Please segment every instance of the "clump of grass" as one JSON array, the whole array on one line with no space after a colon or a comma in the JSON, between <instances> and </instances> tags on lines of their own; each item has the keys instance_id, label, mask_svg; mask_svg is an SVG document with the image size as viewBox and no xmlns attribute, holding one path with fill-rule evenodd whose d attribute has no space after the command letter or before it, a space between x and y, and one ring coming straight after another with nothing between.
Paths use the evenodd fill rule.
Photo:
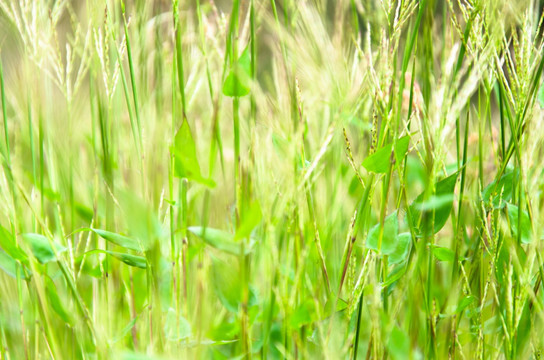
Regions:
<instances>
[{"instance_id":1,"label":"clump of grass","mask_svg":"<svg viewBox=\"0 0 544 360\"><path fill-rule=\"evenodd\" d=\"M392 358L540 358L543 346L542 239L542 111L544 107L542 9L540 1L328 0L170 1L0 1L0 97L2 129L0 144L0 359L67 358L264 358Z\"/></svg>"}]
</instances>

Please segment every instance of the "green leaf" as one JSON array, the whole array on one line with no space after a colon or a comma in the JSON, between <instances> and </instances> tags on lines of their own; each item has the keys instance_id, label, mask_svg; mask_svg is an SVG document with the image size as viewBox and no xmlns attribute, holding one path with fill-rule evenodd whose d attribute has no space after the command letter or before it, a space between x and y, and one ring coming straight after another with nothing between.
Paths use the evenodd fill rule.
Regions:
<instances>
[{"instance_id":1,"label":"green leaf","mask_svg":"<svg viewBox=\"0 0 544 360\"><path fill-rule=\"evenodd\" d=\"M124 263L130 266L137 267L142 269L146 269L147 265L147 261L146 261L145 257L128 254L124 253L109 251L107 251L108 254L118 259Z\"/></svg>"},{"instance_id":2,"label":"green leaf","mask_svg":"<svg viewBox=\"0 0 544 360\"><path fill-rule=\"evenodd\" d=\"M260 222L262 218L262 214L260 206L257 200L250 204L249 208L245 211L239 227L235 235L234 240L236 241L245 238L249 238L253 230Z\"/></svg>"},{"instance_id":3,"label":"green leaf","mask_svg":"<svg viewBox=\"0 0 544 360\"><path fill-rule=\"evenodd\" d=\"M460 313L477 299L474 296L470 295L468 295L461 300L458 305L455 312L458 313Z\"/></svg>"},{"instance_id":4,"label":"green leaf","mask_svg":"<svg viewBox=\"0 0 544 360\"><path fill-rule=\"evenodd\" d=\"M377 224L369 231L366 244L368 248L386 255L392 254L395 250L397 245L398 223L397 213L396 211L385 219L384 224L381 246L381 249L379 249L379 237L381 225L380 223Z\"/></svg>"},{"instance_id":5,"label":"green leaf","mask_svg":"<svg viewBox=\"0 0 544 360\"><path fill-rule=\"evenodd\" d=\"M46 289L46 293L50 304L53 309L65 323L71 323L72 321L70 314L66 309L63 303L60 298L56 287L54 283L50 278L46 276L46 283L45 281Z\"/></svg>"},{"instance_id":6,"label":"green leaf","mask_svg":"<svg viewBox=\"0 0 544 360\"><path fill-rule=\"evenodd\" d=\"M249 94L250 90L250 81L251 77L250 68L250 55L247 47L238 59L233 65L229 73L224 82L222 91L224 95L232 97L241 97Z\"/></svg>"},{"instance_id":7,"label":"green leaf","mask_svg":"<svg viewBox=\"0 0 544 360\"><path fill-rule=\"evenodd\" d=\"M389 143L378 150L373 154L369 156L363 161L362 165L369 171L377 173L387 173L389 170L389 166L390 166L393 143ZM410 137L409 136L405 136L397 140L394 153L396 162L401 162L405 155L408 150Z\"/></svg>"},{"instance_id":8,"label":"green leaf","mask_svg":"<svg viewBox=\"0 0 544 360\"><path fill-rule=\"evenodd\" d=\"M430 225L433 221L432 215L434 212L434 222L433 233L436 234L445 225L450 214L453 202L455 186L457 181L458 172L455 173L437 182L435 186L435 194L429 197L428 201L424 201L425 192L422 192L414 201L410 207L410 210L414 227L421 233L424 231L418 227L420 226L424 216L428 216L427 221Z\"/></svg>"},{"instance_id":9,"label":"green leaf","mask_svg":"<svg viewBox=\"0 0 544 360\"><path fill-rule=\"evenodd\" d=\"M407 267L404 265L398 265L389 273L386 280L382 285L384 288L392 284L401 278L406 272Z\"/></svg>"},{"instance_id":10,"label":"green leaf","mask_svg":"<svg viewBox=\"0 0 544 360\"><path fill-rule=\"evenodd\" d=\"M240 281L241 275L238 261L229 261L227 262L212 255L212 283L217 297L226 309L234 313L238 313L242 300L242 285ZM248 308L257 304L257 297L254 289L250 285L249 290Z\"/></svg>"},{"instance_id":11,"label":"green leaf","mask_svg":"<svg viewBox=\"0 0 544 360\"><path fill-rule=\"evenodd\" d=\"M406 333L401 329L397 326L394 326L392 331L389 336L387 343L387 348L392 359L410 359L410 339Z\"/></svg>"},{"instance_id":12,"label":"green leaf","mask_svg":"<svg viewBox=\"0 0 544 360\"><path fill-rule=\"evenodd\" d=\"M19 260L23 263L28 263L28 258L26 254L22 250L16 246L13 235L6 229L0 225L0 246L9 256L15 260Z\"/></svg>"},{"instance_id":13,"label":"green leaf","mask_svg":"<svg viewBox=\"0 0 544 360\"><path fill-rule=\"evenodd\" d=\"M513 192L513 184L518 181L519 173L517 169L515 169L502 175L498 182L496 181L491 182L483 191L482 194L483 200L485 204L491 204L493 208L497 209L505 206L507 202L511 200Z\"/></svg>"},{"instance_id":14,"label":"green leaf","mask_svg":"<svg viewBox=\"0 0 544 360\"><path fill-rule=\"evenodd\" d=\"M453 251L447 248L434 246L436 247L433 247L433 255L440 261L453 262L455 257L455 255Z\"/></svg>"},{"instance_id":15,"label":"green leaf","mask_svg":"<svg viewBox=\"0 0 544 360\"><path fill-rule=\"evenodd\" d=\"M94 232L101 237L106 240L116 245L129 249L136 251L141 251L143 250L138 241L134 239L115 233L99 229L89 228L86 229Z\"/></svg>"},{"instance_id":16,"label":"green leaf","mask_svg":"<svg viewBox=\"0 0 544 360\"><path fill-rule=\"evenodd\" d=\"M173 147L171 147L171 151L174 156L174 173L176 177L189 179L213 188L215 184L212 179L207 179L202 176L198 161L195 143L187 120L184 120L180 128L175 135Z\"/></svg>"},{"instance_id":17,"label":"green leaf","mask_svg":"<svg viewBox=\"0 0 544 360\"><path fill-rule=\"evenodd\" d=\"M388 262L390 264L396 264L401 262L405 260L408 256L411 243L411 233L403 233L398 235L397 239L397 243L394 252L389 255Z\"/></svg>"},{"instance_id":18,"label":"green leaf","mask_svg":"<svg viewBox=\"0 0 544 360\"><path fill-rule=\"evenodd\" d=\"M315 317L315 306L311 300L306 300L296 307L289 319L289 324L291 328L296 330L300 328L301 326L310 324L314 321Z\"/></svg>"},{"instance_id":19,"label":"green leaf","mask_svg":"<svg viewBox=\"0 0 544 360\"><path fill-rule=\"evenodd\" d=\"M178 341L189 338L191 335L191 326L189 322L181 315L177 315L175 310L169 307L168 313L164 327L165 334L166 338L170 341Z\"/></svg>"},{"instance_id":20,"label":"green leaf","mask_svg":"<svg viewBox=\"0 0 544 360\"><path fill-rule=\"evenodd\" d=\"M40 234L31 233L23 234L23 239L28 243L33 254L40 263L44 264L52 261L56 261L55 253L52 248L49 240L44 236ZM57 243L53 242L57 252L61 252L67 249Z\"/></svg>"},{"instance_id":21,"label":"green leaf","mask_svg":"<svg viewBox=\"0 0 544 360\"><path fill-rule=\"evenodd\" d=\"M81 262L84 256L88 256L92 254L103 253L112 256L126 264L130 266L136 267L144 269L148 266L145 257L130 254L104 250L100 249L95 249L89 251L82 255L76 258L76 262L79 263ZM85 266L88 267L85 272L92 276L101 275L100 270L98 265L98 269L91 266L86 261ZM96 273L98 270L98 274Z\"/></svg>"},{"instance_id":22,"label":"green leaf","mask_svg":"<svg viewBox=\"0 0 544 360\"><path fill-rule=\"evenodd\" d=\"M235 255L239 256L241 249L240 243L234 241L234 236L227 232L220 230L214 228L194 226L195 227L189 227L188 230L203 240L207 244L219 250ZM250 253L251 249L251 243L245 250L246 254Z\"/></svg>"},{"instance_id":23,"label":"green leaf","mask_svg":"<svg viewBox=\"0 0 544 360\"><path fill-rule=\"evenodd\" d=\"M525 211L521 211L521 219L519 219L519 207L512 204L507 203L508 216L510 225L512 232L514 238L517 239L519 231L518 226L518 221L521 220L521 241L523 244L527 244L531 243L531 238L532 228L530 219L528 213Z\"/></svg>"}]
</instances>

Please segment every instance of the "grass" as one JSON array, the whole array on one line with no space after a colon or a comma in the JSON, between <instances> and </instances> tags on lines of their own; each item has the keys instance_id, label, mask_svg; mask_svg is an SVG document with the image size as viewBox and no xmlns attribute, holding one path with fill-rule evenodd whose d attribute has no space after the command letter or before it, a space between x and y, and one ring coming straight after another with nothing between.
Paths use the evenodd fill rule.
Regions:
<instances>
[{"instance_id":1,"label":"grass","mask_svg":"<svg viewBox=\"0 0 544 360\"><path fill-rule=\"evenodd\" d=\"M0 1L0 164L0 359L166 359L170 358L353 359L539 359L543 350L544 309L542 244L544 215L542 158L544 97L543 2L535 0L362 0L126 1Z\"/></svg>"}]
</instances>

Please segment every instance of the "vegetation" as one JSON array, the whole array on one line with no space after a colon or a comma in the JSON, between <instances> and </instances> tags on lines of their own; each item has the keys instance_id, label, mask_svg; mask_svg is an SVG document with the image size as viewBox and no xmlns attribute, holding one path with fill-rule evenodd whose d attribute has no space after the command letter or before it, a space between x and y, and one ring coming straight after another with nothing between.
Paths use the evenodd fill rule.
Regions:
<instances>
[{"instance_id":1,"label":"vegetation","mask_svg":"<svg viewBox=\"0 0 544 360\"><path fill-rule=\"evenodd\" d=\"M214 0L131 1L0 0L0 165L0 359L165 359L169 358L354 359L539 359L544 348L543 233L544 214L543 41L541 0Z\"/></svg>"}]
</instances>

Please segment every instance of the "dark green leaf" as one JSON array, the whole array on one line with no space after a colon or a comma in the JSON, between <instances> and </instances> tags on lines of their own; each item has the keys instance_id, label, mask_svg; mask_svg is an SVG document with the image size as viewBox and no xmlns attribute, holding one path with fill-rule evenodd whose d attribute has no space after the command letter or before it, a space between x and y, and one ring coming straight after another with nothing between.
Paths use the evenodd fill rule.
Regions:
<instances>
[{"instance_id":1,"label":"dark green leaf","mask_svg":"<svg viewBox=\"0 0 544 360\"><path fill-rule=\"evenodd\" d=\"M427 215L426 223L430 225L434 221L433 234L437 233L445 225L450 214L454 197L454 192L458 174L457 172L437 182L435 186L435 194L430 196L428 200L424 201L425 192L422 192L414 201L410 207L410 210L414 227L421 232L420 225L424 222L423 217ZM434 220L432 216L434 213Z\"/></svg>"}]
</instances>

